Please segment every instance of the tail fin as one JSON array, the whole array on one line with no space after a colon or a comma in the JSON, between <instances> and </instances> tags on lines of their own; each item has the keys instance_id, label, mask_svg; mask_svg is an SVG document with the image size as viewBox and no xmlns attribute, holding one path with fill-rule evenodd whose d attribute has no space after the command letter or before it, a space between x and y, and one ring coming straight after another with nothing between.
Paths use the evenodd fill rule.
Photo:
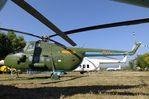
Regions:
<instances>
[{"instance_id":1,"label":"tail fin","mask_svg":"<svg viewBox=\"0 0 149 99\"><path fill-rule=\"evenodd\" d=\"M136 42L131 51L128 52L129 55L134 55L137 51L141 44L141 42Z\"/></svg>"}]
</instances>

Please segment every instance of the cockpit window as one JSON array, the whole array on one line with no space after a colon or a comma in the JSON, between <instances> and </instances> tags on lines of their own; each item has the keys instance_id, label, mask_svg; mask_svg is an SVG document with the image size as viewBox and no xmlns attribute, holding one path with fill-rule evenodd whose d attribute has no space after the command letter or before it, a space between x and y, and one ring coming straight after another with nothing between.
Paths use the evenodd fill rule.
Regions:
<instances>
[{"instance_id":1,"label":"cockpit window","mask_svg":"<svg viewBox=\"0 0 149 99\"><path fill-rule=\"evenodd\" d=\"M29 52L34 50L35 46L35 42L32 42L28 43L28 44L25 49L25 51Z\"/></svg>"},{"instance_id":2,"label":"cockpit window","mask_svg":"<svg viewBox=\"0 0 149 99\"><path fill-rule=\"evenodd\" d=\"M34 49L35 44L33 43L31 44L29 44L27 49L29 50L30 49Z\"/></svg>"},{"instance_id":3,"label":"cockpit window","mask_svg":"<svg viewBox=\"0 0 149 99\"><path fill-rule=\"evenodd\" d=\"M32 53L35 47L35 43L37 42L28 42L24 49L23 50L23 51L29 53L27 52Z\"/></svg>"}]
</instances>

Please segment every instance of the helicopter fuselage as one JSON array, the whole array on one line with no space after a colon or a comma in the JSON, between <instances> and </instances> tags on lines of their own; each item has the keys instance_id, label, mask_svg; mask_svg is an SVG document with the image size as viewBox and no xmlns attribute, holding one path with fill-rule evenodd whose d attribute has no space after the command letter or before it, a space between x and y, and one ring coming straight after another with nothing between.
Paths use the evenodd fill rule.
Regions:
<instances>
[{"instance_id":1,"label":"helicopter fuselage","mask_svg":"<svg viewBox=\"0 0 149 99\"><path fill-rule=\"evenodd\" d=\"M5 65L8 66L20 69L38 69L43 70L41 69L50 70L58 70L69 71L73 70L78 67L79 63L80 65L84 57L84 53L82 52L78 52L71 49L62 47L57 45L53 43L51 43L40 41L31 41L33 42L29 42L24 49L24 51L22 52L17 53L8 55L5 59Z\"/></svg>"}]
</instances>

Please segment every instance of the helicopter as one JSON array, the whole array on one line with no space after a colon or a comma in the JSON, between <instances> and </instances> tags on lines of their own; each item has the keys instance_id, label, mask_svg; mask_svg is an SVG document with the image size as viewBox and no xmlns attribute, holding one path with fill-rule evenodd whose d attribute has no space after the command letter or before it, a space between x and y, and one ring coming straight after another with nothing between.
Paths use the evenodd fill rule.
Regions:
<instances>
[{"instance_id":1,"label":"helicopter","mask_svg":"<svg viewBox=\"0 0 149 99\"><path fill-rule=\"evenodd\" d=\"M71 47L66 47L66 46L54 41L54 43L52 43L46 42L49 40L45 40L48 38L41 37L42 39L38 41L32 41L28 42L22 52L21 52L10 54L5 58L5 65L10 67L26 70L24 69L29 69L37 71L37 70L44 71L48 71L46 70L52 71L51 76L51 78L55 79L59 79L61 74L69 71L73 71L75 69L80 65L83 60L84 57L88 57L107 56L117 56L134 55L140 46L141 44L140 42L136 42L135 45L131 51L112 50L102 49L81 48ZM0 30L4 30L4 28L0 28ZM8 30L11 31L15 31L13 30Z\"/></svg>"},{"instance_id":2,"label":"helicopter","mask_svg":"<svg viewBox=\"0 0 149 99\"><path fill-rule=\"evenodd\" d=\"M4 65L5 64L6 66L13 67L19 69L30 69L47 70L52 71L51 76L51 77L55 79L59 79L60 77L59 72L64 72L71 71L78 67L82 61L84 57L106 56L117 56L134 55L138 48L140 47L141 43L139 42L135 43L136 46L133 50L129 51L116 50L100 49L84 48L68 47L50 38L57 36L59 36L73 46L76 46L76 43L71 39L67 36L70 34L87 31L91 30L108 28L122 26L133 25L138 24L145 23L149 22L149 18L125 21L99 25L86 27L67 31L62 31L39 12L24 0L10 0L30 14L50 29L56 33L56 34L48 36L39 36L34 34L6 28L0 28L0 30L5 31L10 31L34 37L41 39L37 41L30 41L25 47L22 52L13 53L6 56Z\"/></svg>"}]
</instances>

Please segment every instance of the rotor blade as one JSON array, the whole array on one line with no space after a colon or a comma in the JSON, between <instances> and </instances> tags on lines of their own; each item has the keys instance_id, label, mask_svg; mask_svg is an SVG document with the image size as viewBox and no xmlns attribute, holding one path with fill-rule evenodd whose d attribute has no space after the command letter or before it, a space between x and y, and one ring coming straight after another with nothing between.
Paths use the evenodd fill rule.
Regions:
<instances>
[{"instance_id":1,"label":"rotor blade","mask_svg":"<svg viewBox=\"0 0 149 99\"><path fill-rule=\"evenodd\" d=\"M71 34L81 32L93 30L100 29L109 28L121 26L135 25L137 24L148 23L149 22L149 18L143 18L145 19L141 19L135 20L125 21L113 23L99 25L87 27L76 29L64 32L66 34Z\"/></svg>"},{"instance_id":2,"label":"rotor blade","mask_svg":"<svg viewBox=\"0 0 149 99\"><path fill-rule=\"evenodd\" d=\"M149 0L112 0L114 1L124 3L130 4L143 7L149 8Z\"/></svg>"},{"instance_id":3,"label":"rotor blade","mask_svg":"<svg viewBox=\"0 0 149 99\"><path fill-rule=\"evenodd\" d=\"M0 10L3 8L7 1L8 0L0 0Z\"/></svg>"},{"instance_id":4,"label":"rotor blade","mask_svg":"<svg viewBox=\"0 0 149 99\"><path fill-rule=\"evenodd\" d=\"M75 33L89 31L99 29L109 28L123 26L134 25L138 24L147 23L149 22L149 18L145 18L143 19L132 20L126 21L118 22L106 24L99 25L86 27L77 29L71 30L64 32L66 35L70 34L74 34ZM56 34L52 35L49 37L53 37L58 35Z\"/></svg>"},{"instance_id":5,"label":"rotor blade","mask_svg":"<svg viewBox=\"0 0 149 99\"><path fill-rule=\"evenodd\" d=\"M66 41L72 45L73 46L77 45L76 44L76 43L71 40L67 35L64 34L66 33L64 33L57 27L45 17L39 12L34 8L26 2L23 0L12 0L12 1L26 11L41 22L42 23L52 30Z\"/></svg>"},{"instance_id":6,"label":"rotor blade","mask_svg":"<svg viewBox=\"0 0 149 99\"><path fill-rule=\"evenodd\" d=\"M65 49L68 48L66 46L54 40L50 39L49 40L51 41Z\"/></svg>"},{"instance_id":7,"label":"rotor blade","mask_svg":"<svg viewBox=\"0 0 149 99\"><path fill-rule=\"evenodd\" d=\"M6 31L10 31L15 32L21 34L23 34L35 37L42 39L42 37L40 37L40 36L29 33L20 31L9 29L4 28L0 28L0 30Z\"/></svg>"}]
</instances>

